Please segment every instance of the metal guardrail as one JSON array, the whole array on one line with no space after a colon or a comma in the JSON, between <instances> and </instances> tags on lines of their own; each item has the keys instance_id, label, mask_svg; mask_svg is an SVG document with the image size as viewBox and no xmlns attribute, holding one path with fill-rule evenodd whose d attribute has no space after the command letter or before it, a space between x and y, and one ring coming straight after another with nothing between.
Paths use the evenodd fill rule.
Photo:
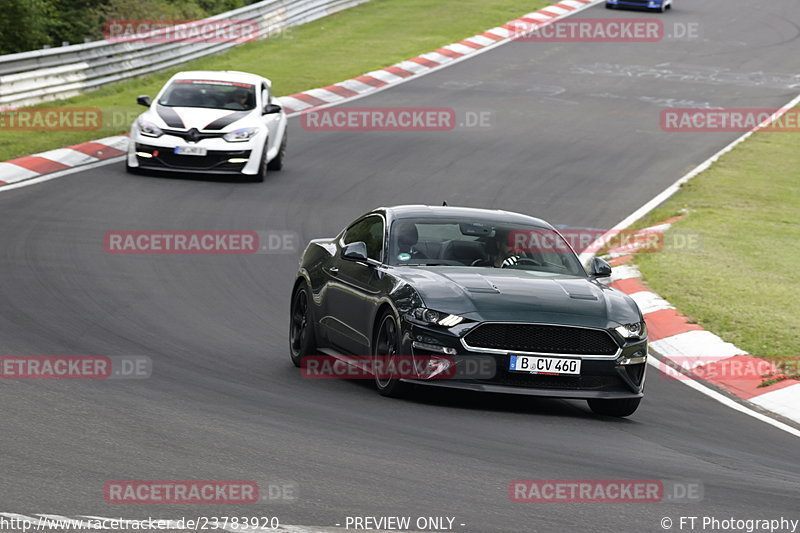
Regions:
<instances>
[{"instance_id":1,"label":"metal guardrail","mask_svg":"<svg viewBox=\"0 0 800 533\"><path fill-rule=\"evenodd\" d=\"M194 59L221 52L239 44L235 39L217 42L195 42L190 38L183 41L157 42L143 42L103 40L77 45L0 56L0 107L21 107L74 96L83 92L126 79L166 69ZM251 21L258 26L258 38L262 39L278 33L290 27L306 23L370 0L266 0L203 20L209 21L222 20Z\"/></svg>"}]
</instances>

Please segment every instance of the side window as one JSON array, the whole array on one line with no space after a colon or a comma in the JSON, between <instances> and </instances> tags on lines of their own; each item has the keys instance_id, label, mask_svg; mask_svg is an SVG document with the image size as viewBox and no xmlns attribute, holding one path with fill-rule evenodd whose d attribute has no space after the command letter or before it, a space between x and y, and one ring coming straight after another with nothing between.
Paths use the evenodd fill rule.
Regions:
<instances>
[{"instance_id":1,"label":"side window","mask_svg":"<svg viewBox=\"0 0 800 533\"><path fill-rule=\"evenodd\" d=\"M346 230L343 241L344 245L359 241L366 242L368 257L380 261L382 260L382 256L384 236L384 226L382 218L375 216L370 216L353 225Z\"/></svg>"}]
</instances>

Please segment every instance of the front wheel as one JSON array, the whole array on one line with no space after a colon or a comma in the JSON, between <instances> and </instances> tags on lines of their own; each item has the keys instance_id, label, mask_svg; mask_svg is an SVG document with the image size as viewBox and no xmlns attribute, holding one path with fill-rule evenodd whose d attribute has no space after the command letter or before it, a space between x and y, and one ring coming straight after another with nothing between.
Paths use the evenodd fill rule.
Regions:
<instances>
[{"instance_id":1,"label":"front wheel","mask_svg":"<svg viewBox=\"0 0 800 533\"><path fill-rule=\"evenodd\" d=\"M403 396L408 391L408 384L401 382L398 378L392 377L391 370L396 361L400 345L400 333L398 324L391 312L387 310L378 322L378 326L374 335L373 354L375 365L375 376L376 388L381 395L395 398Z\"/></svg>"},{"instance_id":2,"label":"front wheel","mask_svg":"<svg viewBox=\"0 0 800 533\"><path fill-rule=\"evenodd\" d=\"M269 171L280 171L283 167L287 149L288 139L288 128L284 133L278 153L275 158L270 161L267 167Z\"/></svg>"},{"instance_id":3,"label":"front wheel","mask_svg":"<svg viewBox=\"0 0 800 533\"><path fill-rule=\"evenodd\" d=\"M590 408L595 414L607 416L620 417L626 417L631 415L637 410L642 398L629 398L625 399L614 399L610 400L602 399L591 399L587 401Z\"/></svg>"},{"instance_id":4,"label":"front wheel","mask_svg":"<svg viewBox=\"0 0 800 533\"><path fill-rule=\"evenodd\" d=\"M307 284L304 281L295 291L292 298L292 302L290 310L290 354L292 362L295 366L300 367L303 357L313 354L316 348L314 326L310 308L311 302Z\"/></svg>"},{"instance_id":5,"label":"front wheel","mask_svg":"<svg viewBox=\"0 0 800 533\"><path fill-rule=\"evenodd\" d=\"M268 170L267 151L267 144L265 143L257 174L252 177L252 180L256 182L264 182Z\"/></svg>"}]
</instances>

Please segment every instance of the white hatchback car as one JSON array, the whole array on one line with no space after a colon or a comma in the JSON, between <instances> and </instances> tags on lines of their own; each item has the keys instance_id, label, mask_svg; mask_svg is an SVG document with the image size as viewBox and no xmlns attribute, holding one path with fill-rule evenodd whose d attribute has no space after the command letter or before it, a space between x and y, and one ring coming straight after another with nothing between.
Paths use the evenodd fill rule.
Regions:
<instances>
[{"instance_id":1,"label":"white hatchback car","mask_svg":"<svg viewBox=\"0 0 800 533\"><path fill-rule=\"evenodd\" d=\"M251 176L256 181L263 181L268 170L280 170L284 163L287 144L287 118L281 106L273 101L270 80L254 74L232 71L188 71L176 74L166 83L153 102L146 96L139 96L136 102L149 108L132 123L126 168L130 172L145 169L164 171Z\"/></svg>"}]
</instances>

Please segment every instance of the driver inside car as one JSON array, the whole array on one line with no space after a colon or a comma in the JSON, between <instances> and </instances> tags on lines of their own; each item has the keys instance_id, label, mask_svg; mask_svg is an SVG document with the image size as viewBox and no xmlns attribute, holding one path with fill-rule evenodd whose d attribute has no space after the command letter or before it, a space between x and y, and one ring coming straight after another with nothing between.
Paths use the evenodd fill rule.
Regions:
<instances>
[{"instance_id":1,"label":"driver inside car","mask_svg":"<svg viewBox=\"0 0 800 533\"><path fill-rule=\"evenodd\" d=\"M398 247L401 254L408 254L409 259L427 259L426 255L416 248L419 238L417 227L413 222L399 221L396 231Z\"/></svg>"},{"instance_id":2,"label":"driver inside car","mask_svg":"<svg viewBox=\"0 0 800 533\"><path fill-rule=\"evenodd\" d=\"M524 252L511 246L510 240L511 234L507 231L501 231L497 230L495 238L495 242L497 251L497 255L494 257L493 266L497 268L505 268L517 264L520 258L524 256Z\"/></svg>"},{"instance_id":3,"label":"driver inside car","mask_svg":"<svg viewBox=\"0 0 800 533\"><path fill-rule=\"evenodd\" d=\"M230 109L234 109L245 110L250 108L249 95L247 90L241 89L235 89L229 96L229 100L225 107Z\"/></svg>"}]
</instances>

